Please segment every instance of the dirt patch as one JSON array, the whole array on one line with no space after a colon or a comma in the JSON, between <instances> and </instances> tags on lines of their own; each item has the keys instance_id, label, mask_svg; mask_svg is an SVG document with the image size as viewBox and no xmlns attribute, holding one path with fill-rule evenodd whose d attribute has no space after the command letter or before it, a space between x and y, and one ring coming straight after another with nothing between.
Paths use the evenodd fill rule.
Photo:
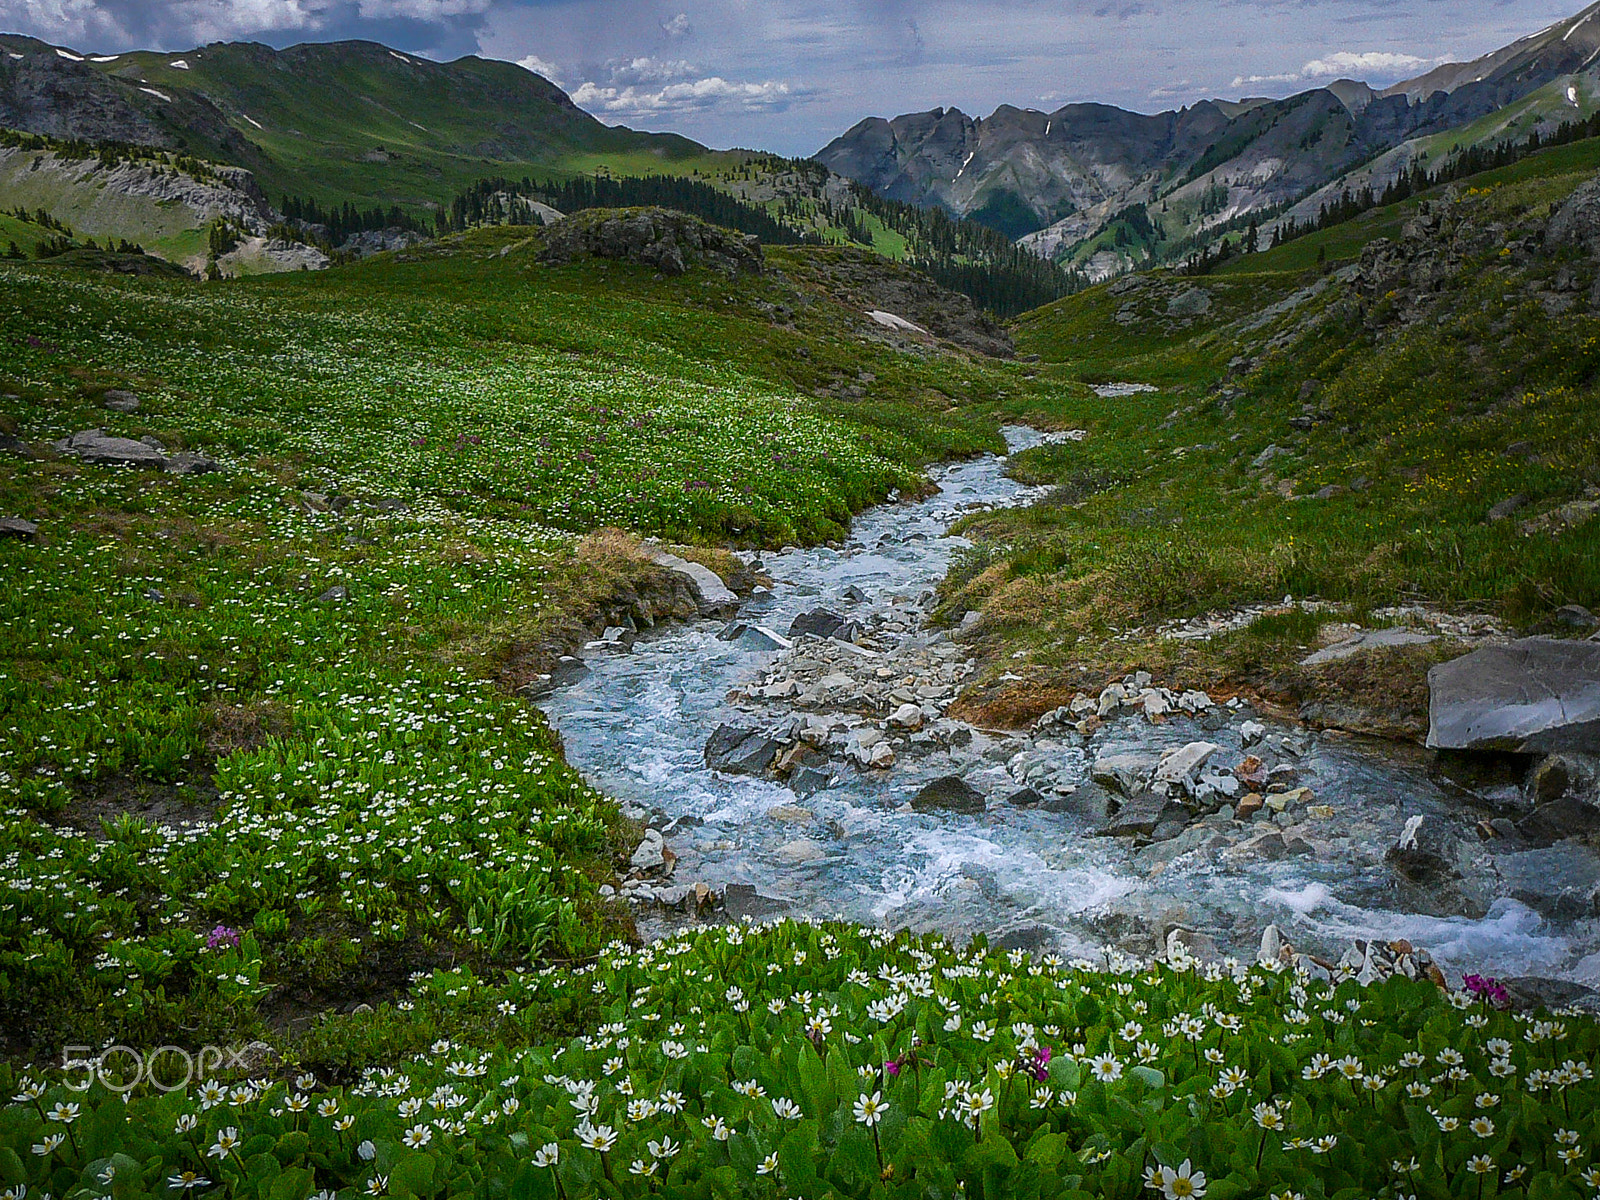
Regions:
<instances>
[{"instance_id":1,"label":"dirt patch","mask_svg":"<svg viewBox=\"0 0 1600 1200\"><path fill-rule=\"evenodd\" d=\"M1426 737L1429 724L1428 669L1461 651L1452 644L1437 643L1425 646L1372 650L1314 668L1297 668L1277 682L1280 690L1298 702L1300 719L1318 728L1335 728L1399 740L1420 741Z\"/></svg>"},{"instance_id":2,"label":"dirt patch","mask_svg":"<svg viewBox=\"0 0 1600 1200\"><path fill-rule=\"evenodd\" d=\"M192 780L175 784L161 783L130 774L118 774L82 785L77 795L64 808L44 819L56 827L79 829L95 840L106 840L101 821L113 822L124 816L132 816L159 825L171 826L209 822L215 819L219 793L212 781L208 768L203 774L197 773Z\"/></svg>"},{"instance_id":3,"label":"dirt patch","mask_svg":"<svg viewBox=\"0 0 1600 1200\"><path fill-rule=\"evenodd\" d=\"M259 749L271 738L288 736L292 728L288 706L281 701L270 697L242 704L229 704L214 700L203 710L202 723L207 753L215 760L232 753Z\"/></svg>"}]
</instances>

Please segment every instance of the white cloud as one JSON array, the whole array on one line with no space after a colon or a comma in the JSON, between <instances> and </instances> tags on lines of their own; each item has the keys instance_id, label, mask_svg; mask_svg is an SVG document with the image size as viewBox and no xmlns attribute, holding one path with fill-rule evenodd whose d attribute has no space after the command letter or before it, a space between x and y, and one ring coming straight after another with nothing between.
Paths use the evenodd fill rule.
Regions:
<instances>
[{"instance_id":1,"label":"white cloud","mask_svg":"<svg viewBox=\"0 0 1600 1200\"><path fill-rule=\"evenodd\" d=\"M530 54L518 60L516 64L550 81L558 86L562 86L561 69L555 64L547 61L536 55Z\"/></svg>"},{"instance_id":2,"label":"white cloud","mask_svg":"<svg viewBox=\"0 0 1600 1200\"><path fill-rule=\"evenodd\" d=\"M618 87L585 82L570 94L577 105L600 115L637 116L728 108L750 112L778 110L787 107L797 96L790 86L778 81L749 82L729 81L717 75L673 83L654 88L635 86Z\"/></svg>"},{"instance_id":3,"label":"white cloud","mask_svg":"<svg viewBox=\"0 0 1600 1200\"><path fill-rule=\"evenodd\" d=\"M1444 62L1442 58L1428 59L1408 54L1382 51L1360 52L1339 51L1307 62L1296 72L1236 76L1230 86L1237 88L1253 84L1280 84L1335 77L1363 78L1374 77L1390 79Z\"/></svg>"},{"instance_id":4,"label":"white cloud","mask_svg":"<svg viewBox=\"0 0 1600 1200\"><path fill-rule=\"evenodd\" d=\"M687 14L680 12L661 22L661 31L668 40L680 40L693 33L693 27Z\"/></svg>"},{"instance_id":5,"label":"white cloud","mask_svg":"<svg viewBox=\"0 0 1600 1200\"><path fill-rule=\"evenodd\" d=\"M570 94L576 104L602 117L633 118L714 110L741 112L781 111L806 92L781 81L738 81L711 74L689 61L639 56L612 59L603 65L604 80L586 80Z\"/></svg>"},{"instance_id":6,"label":"white cloud","mask_svg":"<svg viewBox=\"0 0 1600 1200\"><path fill-rule=\"evenodd\" d=\"M1412 71L1436 61L1401 53L1381 52L1352 53L1342 51L1306 63L1301 70L1302 77L1355 76L1364 73L1388 75Z\"/></svg>"}]
</instances>

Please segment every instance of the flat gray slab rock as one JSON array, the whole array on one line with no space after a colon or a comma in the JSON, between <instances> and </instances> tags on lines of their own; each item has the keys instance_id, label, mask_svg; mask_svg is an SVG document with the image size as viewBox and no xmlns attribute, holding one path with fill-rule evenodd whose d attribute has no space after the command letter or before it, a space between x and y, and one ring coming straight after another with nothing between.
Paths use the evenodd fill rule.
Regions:
<instances>
[{"instance_id":1,"label":"flat gray slab rock","mask_svg":"<svg viewBox=\"0 0 1600 1200\"><path fill-rule=\"evenodd\" d=\"M93 429L78 432L54 445L59 452L79 458L89 463L163 469L167 464L167 456L161 451L143 442L105 434L103 430Z\"/></svg>"},{"instance_id":2,"label":"flat gray slab rock","mask_svg":"<svg viewBox=\"0 0 1600 1200\"><path fill-rule=\"evenodd\" d=\"M1430 726L1426 746L1437 749L1495 750L1519 753L1600 752L1600 643L1544 638L1528 638L1501 645L1485 646L1430 670L1428 677L1430 692Z\"/></svg>"},{"instance_id":3,"label":"flat gray slab rock","mask_svg":"<svg viewBox=\"0 0 1600 1200\"><path fill-rule=\"evenodd\" d=\"M1413 630L1391 628L1364 631L1352 638L1334 644L1317 651L1301 660L1301 666L1313 666L1344 659L1368 650L1428 644L1438 640L1436 636Z\"/></svg>"},{"instance_id":4,"label":"flat gray slab rock","mask_svg":"<svg viewBox=\"0 0 1600 1200\"><path fill-rule=\"evenodd\" d=\"M738 598L717 574L704 566L665 552L657 552L652 555L652 562L687 577L694 585L698 593L703 611L711 611L739 604Z\"/></svg>"}]
</instances>

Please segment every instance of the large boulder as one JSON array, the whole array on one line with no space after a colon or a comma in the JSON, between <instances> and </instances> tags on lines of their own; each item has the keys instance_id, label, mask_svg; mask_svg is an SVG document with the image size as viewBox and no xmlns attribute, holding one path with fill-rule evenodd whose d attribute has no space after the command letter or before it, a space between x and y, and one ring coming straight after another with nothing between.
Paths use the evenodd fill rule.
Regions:
<instances>
[{"instance_id":1,"label":"large boulder","mask_svg":"<svg viewBox=\"0 0 1600 1200\"><path fill-rule=\"evenodd\" d=\"M686 578L694 588L702 615L706 615L731 608L736 608L739 602L738 596L727 587L722 578L705 566L662 551L657 551L651 555L654 564L672 571Z\"/></svg>"},{"instance_id":2,"label":"large boulder","mask_svg":"<svg viewBox=\"0 0 1600 1200\"><path fill-rule=\"evenodd\" d=\"M1547 638L1527 638L1505 644L1484 646L1432 669L1428 676L1430 691L1428 747L1438 749L1509 751L1515 753L1600 752L1600 644Z\"/></svg>"},{"instance_id":3,"label":"large boulder","mask_svg":"<svg viewBox=\"0 0 1600 1200\"><path fill-rule=\"evenodd\" d=\"M986 808L986 796L958 776L947 776L933 780L922 788L911 801L912 809L919 812L948 811L963 813L983 813Z\"/></svg>"},{"instance_id":4,"label":"large boulder","mask_svg":"<svg viewBox=\"0 0 1600 1200\"><path fill-rule=\"evenodd\" d=\"M1549 248L1571 248L1590 255L1600 252L1600 177L1581 184L1549 221L1545 233L1545 245Z\"/></svg>"},{"instance_id":5,"label":"large boulder","mask_svg":"<svg viewBox=\"0 0 1600 1200\"><path fill-rule=\"evenodd\" d=\"M677 276L700 264L729 273L759 274L764 266L759 239L720 228L692 216L658 207L633 210L593 210L569 216L547 230L541 260L554 265L586 256L630 262L655 269L664 275Z\"/></svg>"}]
</instances>

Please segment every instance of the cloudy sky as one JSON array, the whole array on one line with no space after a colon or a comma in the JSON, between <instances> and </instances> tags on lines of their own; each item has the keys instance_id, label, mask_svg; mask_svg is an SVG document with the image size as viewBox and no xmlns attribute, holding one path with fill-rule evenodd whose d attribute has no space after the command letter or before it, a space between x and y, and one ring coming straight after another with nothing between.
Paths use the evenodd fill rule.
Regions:
<instances>
[{"instance_id":1,"label":"cloudy sky","mask_svg":"<svg viewBox=\"0 0 1600 1200\"><path fill-rule=\"evenodd\" d=\"M775 0L0 0L0 27L87 51L182 50L215 40L253 39L276 45L361 37L441 60L474 53L518 62L562 84L584 108L611 123L680 132L716 146L748 146L790 154L811 153L860 118L947 106L984 116L1002 102L1048 110L1072 101L1099 100L1150 113L1210 96L1283 95L1344 75L1381 85L1421 72L1439 61L1476 57L1577 11L1578 0L1165 0Z\"/></svg>"}]
</instances>

